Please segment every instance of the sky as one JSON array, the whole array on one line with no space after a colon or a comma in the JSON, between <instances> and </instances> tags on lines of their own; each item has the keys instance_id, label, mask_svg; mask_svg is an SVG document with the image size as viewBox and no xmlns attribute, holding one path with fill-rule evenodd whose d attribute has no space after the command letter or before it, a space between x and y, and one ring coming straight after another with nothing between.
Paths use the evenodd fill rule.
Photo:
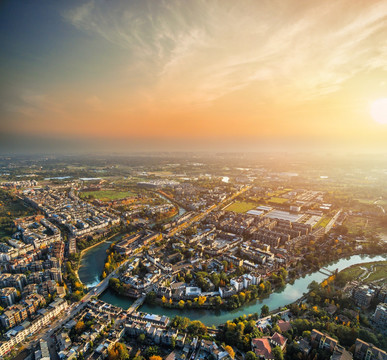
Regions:
<instances>
[{"instance_id":1,"label":"sky","mask_svg":"<svg viewBox=\"0 0 387 360\"><path fill-rule=\"evenodd\" d=\"M0 3L0 142L6 148L66 144L73 149L81 143L96 147L118 147L143 150L172 149L206 149L239 150L279 149L284 150L340 149L360 151L387 151L387 125L375 121L370 112L373 102L387 97L387 1L363 0L194 0L177 1L149 0L32 1L6 0Z\"/></svg>"}]
</instances>

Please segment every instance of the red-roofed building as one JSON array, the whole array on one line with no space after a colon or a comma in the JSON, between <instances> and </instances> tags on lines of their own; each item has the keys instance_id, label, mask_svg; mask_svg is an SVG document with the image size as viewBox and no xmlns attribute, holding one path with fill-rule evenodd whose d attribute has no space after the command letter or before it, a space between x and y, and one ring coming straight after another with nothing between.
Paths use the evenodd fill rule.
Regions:
<instances>
[{"instance_id":1,"label":"red-roofed building","mask_svg":"<svg viewBox=\"0 0 387 360\"><path fill-rule=\"evenodd\" d=\"M269 342L270 338L258 338L252 339L252 348L255 353L259 359L265 360L269 360L274 359L274 355L273 357L272 352L271 346Z\"/></svg>"},{"instance_id":2,"label":"red-roofed building","mask_svg":"<svg viewBox=\"0 0 387 360\"><path fill-rule=\"evenodd\" d=\"M292 327L289 321L285 321L281 319L281 320L278 321L277 324L279 327L282 333L283 333L292 329Z\"/></svg>"},{"instance_id":3,"label":"red-roofed building","mask_svg":"<svg viewBox=\"0 0 387 360\"><path fill-rule=\"evenodd\" d=\"M272 337L271 336L270 342L273 347L279 346L281 349L282 350L285 348L287 340L285 337L280 334L276 332L275 332Z\"/></svg>"}]
</instances>

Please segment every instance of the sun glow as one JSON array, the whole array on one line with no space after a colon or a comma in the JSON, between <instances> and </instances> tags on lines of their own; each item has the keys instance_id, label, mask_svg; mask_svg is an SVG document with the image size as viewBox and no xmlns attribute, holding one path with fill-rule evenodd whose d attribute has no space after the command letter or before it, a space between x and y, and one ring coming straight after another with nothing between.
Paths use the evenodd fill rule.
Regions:
<instances>
[{"instance_id":1,"label":"sun glow","mask_svg":"<svg viewBox=\"0 0 387 360\"><path fill-rule=\"evenodd\" d=\"M370 108L371 115L376 122L383 124L387 124L387 98L380 98L382 99L375 100L371 105L371 110Z\"/></svg>"}]
</instances>

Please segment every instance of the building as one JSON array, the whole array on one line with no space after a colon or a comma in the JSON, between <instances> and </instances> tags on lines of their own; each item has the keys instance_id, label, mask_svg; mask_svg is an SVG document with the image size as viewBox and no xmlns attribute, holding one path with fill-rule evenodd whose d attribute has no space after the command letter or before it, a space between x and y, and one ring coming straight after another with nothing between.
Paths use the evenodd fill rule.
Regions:
<instances>
[{"instance_id":1,"label":"building","mask_svg":"<svg viewBox=\"0 0 387 360\"><path fill-rule=\"evenodd\" d=\"M362 285L357 288L354 289L353 293L353 297L357 305L363 308L367 308L369 307L371 302L375 295L375 290L371 289L370 287L366 285Z\"/></svg>"},{"instance_id":2,"label":"building","mask_svg":"<svg viewBox=\"0 0 387 360\"><path fill-rule=\"evenodd\" d=\"M252 340L252 348L255 353L259 359L265 360L269 360L274 359L274 357L272 353L272 349L268 338L257 338Z\"/></svg>"},{"instance_id":3,"label":"building","mask_svg":"<svg viewBox=\"0 0 387 360\"><path fill-rule=\"evenodd\" d=\"M279 333L275 332L271 337L267 337L259 338L252 339L252 349L255 353L259 359L265 360L274 359L274 355L272 353L272 349L277 346L284 350L286 346L287 339Z\"/></svg>"},{"instance_id":4,"label":"building","mask_svg":"<svg viewBox=\"0 0 387 360\"><path fill-rule=\"evenodd\" d=\"M338 345L335 349L331 357L330 356L330 360L352 360L353 358L352 354L349 352L343 347Z\"/></svg>"},{"instance_id":5,"label":"building","mask_svg":"<svg viewBox=\"0 0 387 360\"><path fill-rule=\"evenodd\" d=\"M58 299L51 303L48 308L44 315L39 316L36 320L31 323L28 322L25 327L21 325L21 329L17 331L13 331L7 335L9 340L8 341L0 342L0 356L4 356L6 354L16 345L24 341L26 337L39 331L44 327L52 322L52 319L56 317L63 311L67 309L68 305L66 301L62 299Z\"/></svg>"},{"instance_id":6,"label":"building","mask_svg":"<svg viewBox=\"0 0 387 360\"><path fill-rule=\"evenodd\" d=\"M17 296L17 292L16 288L12 287L7 287L0 290L0 301L5 307L13 305L15 303L15 299Z\"/></svg>"},{"instance_id":7,"label":"building","mask_svg":"<svg viewBox=\"0 0 387 360\"><path fill-rule=\"evenodd\" d=\"M387 303L380 303L376 308L375 312L373 316L375 323L382 328L383 328L387 329Z\"/></svg>"},{"instance_id":8,"label":"building","mask_svg":"<svg viewBox=\"0 0 387 360\"><path fill-rule=\"evenodd\" d=\"M333 352L337 345L338 345L338 341L321 332L314 329L313 329L311 333L311 339L312 343L316 345L321 349L325 349L331 352Z\"/></svg>"},{"instance_id":9,"label":"building","mask_svg":"<svg viewBox=\"0 0 387 360\"><path fill-rule=\"evenodd\" d=\"M381 349L377 348L372 344L363 341L357 338L355 344L354 359L359 360L387 360L387 353Z\"/></svg>"}]
</instances>

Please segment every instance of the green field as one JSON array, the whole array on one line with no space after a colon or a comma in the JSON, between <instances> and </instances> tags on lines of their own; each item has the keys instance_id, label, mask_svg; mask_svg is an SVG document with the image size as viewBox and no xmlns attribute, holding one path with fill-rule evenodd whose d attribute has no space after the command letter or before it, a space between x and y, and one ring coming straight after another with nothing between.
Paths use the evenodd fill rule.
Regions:
<instances>
[{"instance_id":1,"label":"green field","mask_svg":"<svg viewBox=\"0 0 387 360\"><path fill-rule=\"evenodd\" d=\"M227 211L231 211L239 213L244 213L248 211L257 207L258 205L255 203L249 202L245 202L241 201L243 202L236 202L232 204L225 209Z\"/></svg>"},{"instance_id":2,"label":"green field","mask_svg":"<svg viewBox=\"0 0 387 360\"><path fill-rule=\"evenodd\" d=\"M33 209L26 206L23 201L19 199L13 194L4 190L0 189L0 239L7 236L10 237L16 230L16 228L13 221L15 218L27 216L31 215L35 213Z\"/></svg>"},{"instance_id":3,"label":"green field","mask_svg":"<svg viewBox=\"0 0 387 360\"><path fill-rule=\"evenodd\" d=\"M342 271L342 273L346 276L351 279L357 279L365 272L357 265L353 266L352 266Z\"/></svg>"},{"instance_id":4,"label":"green field","mask_svg":"<svg viewBox=\"0 0 387 360\"><path fill-rule=\"evenodd\" d=\"M323 227L325 228L328 224L332 218L330 217L325 216L313 227Z\"/></svg>"},{"instance_id":5,"label":"green field","mask_svg":"<svg viewBox=\"0 0 387 360\"><path fill-rule=\"evenodd\" d=\"M354 265L344 270L339 274L343 274L348 280L348 281L353 280L360 280L366 284L377 281L378 282L387 279L387 261L382 261L378 262L372 262L359 265ZM368 272L367 272L363 269L368 269Z\"/></svg>"},{"instance_id":6,"label":"green field","mask_svg":"<svg viewBox=\"0 0 387 360\"><path fill-rule=\"evenodd\" d=\"M362 231L365 231L368 221L366 218L355 216L349 216L344 223L344 225L348 228L348 232L351 234L357 234Z\"/></svg>"},{"instance_id":7,"label":"green field","mask_svg":"<svg viewBox=\"0 0 387 360\"><path fill-rule=\"evenodd\" d=\"M127 197L135 196L135 194L129 191L109 190L100 190L98 191L88 191L82 192L79 194L82 199L86 199L90 197L90 196L96 199L103 201L107 201L123 199Z\"/></svg>"}]
</instances>

